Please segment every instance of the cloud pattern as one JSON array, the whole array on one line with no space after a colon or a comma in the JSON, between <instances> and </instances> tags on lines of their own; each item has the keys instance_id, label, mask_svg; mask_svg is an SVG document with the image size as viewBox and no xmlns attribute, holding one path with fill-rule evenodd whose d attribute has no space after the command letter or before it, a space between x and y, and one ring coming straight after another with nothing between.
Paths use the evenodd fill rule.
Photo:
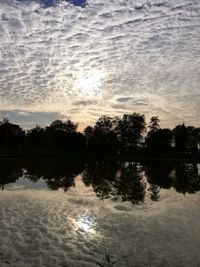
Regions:
<instances>
[{"instance_id":1,"label":"cloud pattern","mask_svg":"<svg viewBox=\"0 0 200 267\"><path fill-rule=\"evenodd\" d=\"M0 220L1 224L0 233L1 238L0 251L4 257L4 261L0 263L2 267L11 266L15 267L56 266L93 267L97 266L94 261L105 262L105 248L109 251L113 259L120 257L119 266L123 267L134 266L199 266L200 262L199 247L199 234L200 226L197 222L199 211L199 194L185 196L172 191L162 190L160 202L152 202L148 201L141 206L132 204L128 202L114 202L110 200L99 201L91 188L84 187L79 176L76 180L76 187L72 188L66 193L59 191L47 191L44 187L31 189L18 187L5 189L0 195Z\"/></svg>"},{"instance_id":2,"label":"cloud pattern","mask_svg":"<svg viewBox=\"0 0 200 267\"><path fill-rule=\"evenodd\" d=\"M0 110L7 110L22 109L28 111L56 112L64 114L81 123L85 121L91 123L102 114L119 115L125 112L141 112L146 114L148 118L153 115L159 115L165 126L173 126L177 123L184 121L197 126L199 121L200 81L200 0L149 0L135 1L110 0L106 1L94 0L88 0L84 8L69 1L56 1L55 5L44 6L38 1L1 0L0 5ZM82 81L84 77L91 77L95 75L101 77L97 91L96 87L91 94L83 85Z\"/></svg>"}]
</instances>

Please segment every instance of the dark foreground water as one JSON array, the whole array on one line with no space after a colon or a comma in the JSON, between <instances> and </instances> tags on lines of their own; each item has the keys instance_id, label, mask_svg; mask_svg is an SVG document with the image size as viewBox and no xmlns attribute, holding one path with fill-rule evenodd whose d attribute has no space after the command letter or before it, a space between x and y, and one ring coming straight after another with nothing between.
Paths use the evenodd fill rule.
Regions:
<instances>
[{"instance_id":1,"label":"dark foreground water","mask_svg":"<svg viewBox=\"0 0 200 267\"><path fill-rule=\"evenodd\" d=\"M0 266L25 267L41 266L62 267L97 266L95 260L106 266L105 249L111 255L111 259L121 258L115 266L153 266L200 266L200 192L200 166L194 163L170 162L122 163L95 162L97 163L49 162L40 162L12 163L0 165L0 235Z\"/></svg>"}]
</instances>

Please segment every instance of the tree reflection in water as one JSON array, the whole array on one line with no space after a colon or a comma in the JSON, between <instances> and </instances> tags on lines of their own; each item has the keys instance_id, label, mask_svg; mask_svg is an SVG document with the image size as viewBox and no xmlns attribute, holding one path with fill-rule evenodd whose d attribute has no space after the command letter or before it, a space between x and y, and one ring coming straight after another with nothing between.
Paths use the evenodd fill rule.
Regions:
<instances>
[{"instance_id":1,"label":"tree reflection in water","mask_svg":"<svg viewBox=\"0 0 200 267\"><path fill-rule=\"evenodd\" d=\"M109 162L101 161L88 163L69 161L71 162L47 161L36 162L28 161L30 162L1 164L0 183L1 190L4 190L6 184L14 183L21 177L28 179L34 183L38 182L42 178L51 190L57 190L61 188L66 192L70 188L75 186L75 178L81 174L82 180L86 187L92 187L92 188L98 198L102 200L109 199L125 201L129 201L133 204L139 204L145 201L146 192L149 191L149 196L152 201L159 201L160 197L160 190L174 188L177 192L185 194L188 193L190 194L195 193L200 190L200 176L198 172L198 167L196 163L178 162L169 162L160 161L148 162L144 164L133 162Z\"/></svg>"},{"instance_id":2,"label":"tree reflection in water","mask_svg":"<svg viewBox=\"0 0 200 267\"><path fill-rule=\"evenodd\" d=\"M153 161L154 162L149 162L145 165L144 170L145 168L145 175L149 184L149 186L148 190L150 193L150 197L152 201L158 201L160 197L160 190L161 188L166 189L170 189L172 186L173 179L172 177L172 173L174 166L170 161L166 162L162 162L164 161L157 162Z\"/></svg>"},{"instance_id":3,"label":"tree reflection in water","mask_svg":"<svg viewBox=\"0 0 200 267\"><path fill-rule=\"evenodd\" d=\"M5 185L12 183L14 183L22 176L23 172L23 169L17 164L10 163L6 164L1 164L0 167L0 187L3 191L5 187Z\"/></svg>"},{"instance_id":4,"label":"tree reflection in water","mask_svg":"<svg viewBox=\"0 0 200 267\"><path fill-rule=\"evenodd\" d=\"M116 175L118 168L119 163L115 162L108 163L103 161L101 162L91 163L87 164L85 169L82 175L82 179L84 183L87 187L92 186L93 189L97 196L102 200L107 199L113 197L114 193L113 189L114 191L113 185L116 178Z\"/></svg>"},{"instance_id":5,"label":"tree reflection in water","mask_svg":"<svg viewBox=\"0 0 200 267\"><path fill-rule=\"evenodd\" d=\"M180 163L176 165L175 173L175 177L173 182L173 186L176 190L177 192L185 194L185 193L189 193L191 194L195 193L200 190L200 176L198 173L198 169L197 164L193 163Z\"/></svg>"},{"instance_id":6,"label":"tree reflection in water","mask_svg":"<svg viewBox=\"0 0 200 267\"><path fill-rule=\"evenodd\" d=\"M120 197L122 201L130 201L135 204L136 203L143 202L145 197L145 189L146 185L143 181L142 171L142 167L136 163L114 163L110 164L103 162L99 163L93 164L88 165L83 173L83 181L86 186L92 186L94 191L99 198L104 199L110 198L117 199Z\"/></svg>"},{"instance_id":7,"label":"tree reflection in water","mask_svg":"<svg viewBox=\"0 0 200 267\"><path fill-rule=\"evenodd\" d=\"M38 179L43 178L47 185L51 190L57 190L61 188L67 193L68 189L75 185L75 181L74 181L77 175L78 175L82 172L84 168L84 164L83 163L67 162L63 162L53 161L51 162L45 162L35 163L30 162L28 163L30 164L26 165L27 174L27 178L31 179L33 182L37 182Z\"/></svg>"},{"instance_id":8,"label":"tree reflection in water","mask_svg":"<svg viewBox=\"0 0 200 267\"><path fill-rule=\"evenodd\" d=\"M151 183L148 190L150 191L150 197L152 201L158 201L160 198L160 187L156 185L152 184Z\"/></svg>"}]
</instances>

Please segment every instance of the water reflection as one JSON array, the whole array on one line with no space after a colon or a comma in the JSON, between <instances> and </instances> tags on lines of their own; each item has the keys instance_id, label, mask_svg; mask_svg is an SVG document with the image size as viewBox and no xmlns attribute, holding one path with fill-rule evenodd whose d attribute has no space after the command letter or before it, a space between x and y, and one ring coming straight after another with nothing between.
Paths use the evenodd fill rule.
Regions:
<instances>
[{"instance_id":1,"label":"water reflection","mask_svg":"<svg viewBox=\"0 0 200 267\"><path fill-rule=\"evenodd\" d=\"M145 171L145 175L149 184L156 185L164 189L170 189L172 186L173 179L172 174L172 172L175 168L175 163L168 161L160 161L158 162L155 161L151 162L147 162L144 166Z\"/></svg>"},{"instance_id":2,"label":"water reflection","mask_svg":"<svg viewBox=\"0 0 200 267\"><path fill-rule=\"evenodd\" d=\"M158 201L160 198L160 187L156 185L152 184L150 184L148 191L150 191L150 197L152 201Z\"/></svg>"},{"instance_id":3,"label":"water reflection","mask_svg":"<svg viewBox=\"0 0 200 267\"><path fill-rule=\"evenodd\" d=\"M86 233L90 233L95 234L95 221L93 215L87 212L86 212L82 214L76 222L76 229L79 230L80 230Z\"/></svg>"},{"instance_id":4,"label":"water reflection","mask_svg":"<svg viewBox=\"0 0 200 267\"><path fill-rule=\"evenodd\" d=\"M23 170L20 165L16 164L2 164L4 165L0 165L0 187L3 191L6 185L11 183L15 183L22 175L23 174Z\"/></svg>"},{"instance_id":5,"label":"water reflection","mask_svg":"<svg viewBox=\"0 0 200 267\"><path fill-rule=\"evenodd\" d=\"M109 198L118 199L120 198L123 201L130 201L134 204L139 203L144 201L146 184L143 180L142 167L136 163L111 163L113 164L107 163L102 162L100 163L92 164L88 164L86 168L83 173L83 181L86 186L92 186L95 193L101 199L105 199Z\"/></svg>"},{"instance_id":6,"label":"water reflection","mask_svg":"<svg viewBox=\"0 0 200 267\"><path fill-rule=\"evenodd\" d=\"M75 178L82 172L84 168L84 164L82 163L68 162L60 162L53 161L49 162L28 162L30 163L24 165L27 171L26 176L29 179L34 182L37 182L41 177L45 181L48 187L52 190L57 190L61 188L66 192L67 192L69 188L75 186Z\"/></svg>"},{"instance_id":7,"label":"water reflection","mask_svg":"<svg viewBox=\"0 0 200 267\"><path fill-rule=\"evenodd\" d=\"M75 186L76 176L81 175L84 186L92 188L98 198L102 200L109 199L121 201L128 201L134 204L142 204L147 196L153 201L160 201L160 191L163 189L169 189L173 188L178 192L184 194L188 193L191 194L198 192L200 189L200 177L197 163L177 162L147 162L142 164L135 162L91 162L86 164L82 162L47 162L49 161L34 162L30 162L4 164L0 166L1 170L0 177L0 186L3 191L6 187L6 185L15 183L21 177L34 183L36 183L41 179L45 182L49 189L54 190L62 189L66 193L70 188ZM94 223L89 215L84 215L78 220L77 225L85 231L91 230Z\"/></svg>"},{"instance_id":8,"label":"water reflection","mask_svg":"<svg viewBox=\"0 0 200 267\"><path fill-rule=\"evenodd\" d=\"M59 3L59 0L40 0L39 2L41 3L44 8L47 8L55 6ZM72 5L77 6L83 8L86 6L86 0L65 0L65 2L70 2Z\"/></svg>"},{"instance_id":9,"label":"water reflection","mask_svg":"<svg viewBox=\"0 0 200 267\"><path fill-rule=\"evenodd\" d=\"M174 179L173 183L173 187L175 188L177 192L184 193L182 194L188 193L192 194L200 190L200 175L198 175L198 169L197 164L191 163L181 163L176 166Z\"/></svg>"}]
</instances>

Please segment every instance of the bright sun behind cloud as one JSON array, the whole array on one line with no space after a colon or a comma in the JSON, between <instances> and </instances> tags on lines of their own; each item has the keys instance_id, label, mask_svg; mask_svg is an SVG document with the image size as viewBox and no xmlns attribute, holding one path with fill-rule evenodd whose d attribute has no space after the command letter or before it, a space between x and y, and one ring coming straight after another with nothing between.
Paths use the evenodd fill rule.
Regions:
<instances>
[{"instance_id":1,"label":"bright sun behind cloud","mask_svg":"<svg viewBox=\"0 0 200 267\"><path fill-rule=\"evenodd\" d=\"M92 71L88 73L80 75L81 76L77 78L76 83L76 87L78 87L78 88L84 96L89 96L91 97L100 94L101 90L101 88L104 76L102 72L98 71Z\"/></svg>"},{"instance_id":2,"label":"bright sun behind cloud","mask_svg":"<svg viewBox=\"0 0 200 267\"><path fill-rule=\"evenodd\" d=\"M147 118L158 114L164 127L173 127L184 120L188 124L199 127L200 99L200 62L199 58L200 50L200 0L177 0L165 1L155 0L129 1L115 0L111 1L91 0L0 0L0 115L6 111L11 112L9 118L17 123L16 110L28 112L46 112L45 119L36 113L37 119L31 119L21 115L20 119L23 123L27 119L26 127L36 124L42 118L42 124L47 125L46 116L52 116L52 121L55 115L68 116L82 125L93 124L101 114L114 115L135 112L145 114Z\"/></svg>"}]
</instances>

